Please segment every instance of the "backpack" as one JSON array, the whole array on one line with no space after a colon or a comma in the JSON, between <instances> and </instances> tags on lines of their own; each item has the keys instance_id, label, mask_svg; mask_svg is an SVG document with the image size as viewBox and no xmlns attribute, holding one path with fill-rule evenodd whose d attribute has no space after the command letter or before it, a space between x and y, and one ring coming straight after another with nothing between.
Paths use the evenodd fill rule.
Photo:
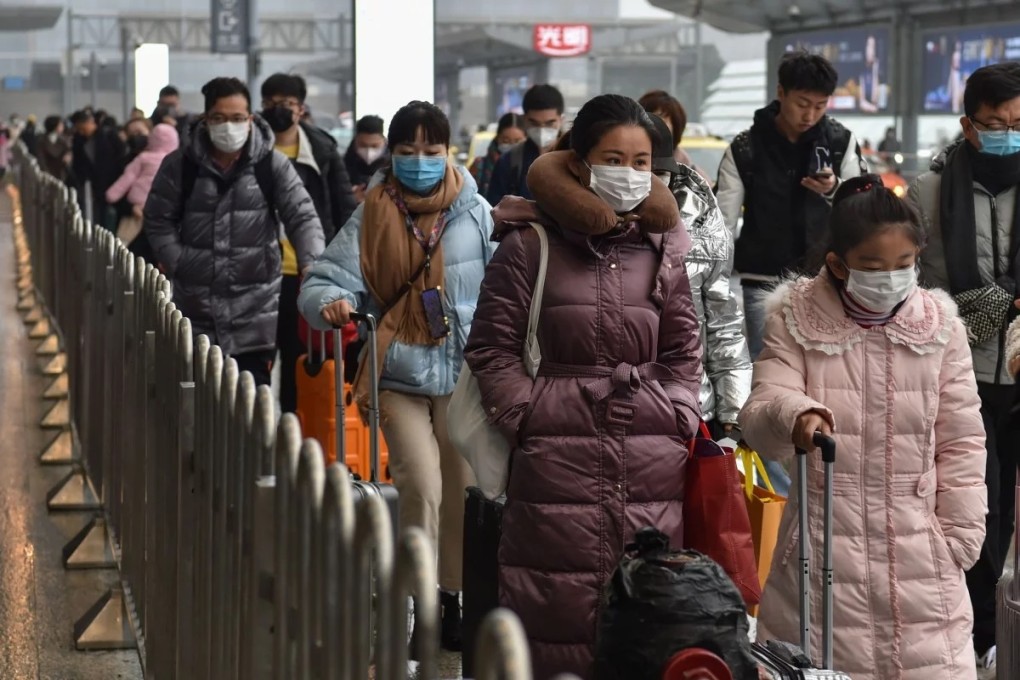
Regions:
<instances>
[{"instance_id":1,"label":"backpack","mask_svg":"<svg viewBox=\"0 0 1020 680\"><path fill-rule=\"evenodd\" d=\"M746 193L750 193L753 183L754 176L753 155L753 146L750 129L741 132L733 140L731 147L733 158ZM827 123L829 127L831 143L831 163L835 177L840 177L841 167L847 152L852 135L850 131L836 120L828 118ZM862 158L861 163L862 174L867 172L866 165ZM854 149L860 158L860 147L859 142Z\"/></svg>"},{"instance_id":2,"label":"backpack","mask_svg":"<svg viewBox=\"0 0 1020 680\"><path fill-rule=\"evenodd\" d=\"M275 181L272 168L273 154L269 153L253 165L256 181L265 201L270 214L276 215L275 198ZM181 213L183 215L186 204L191 195L200 172L200 167L193 159L186 154L182 154L180 203ZM215 176L218 187L218 194L222 196L227 184Z\"/></svg>"}]
</instances>

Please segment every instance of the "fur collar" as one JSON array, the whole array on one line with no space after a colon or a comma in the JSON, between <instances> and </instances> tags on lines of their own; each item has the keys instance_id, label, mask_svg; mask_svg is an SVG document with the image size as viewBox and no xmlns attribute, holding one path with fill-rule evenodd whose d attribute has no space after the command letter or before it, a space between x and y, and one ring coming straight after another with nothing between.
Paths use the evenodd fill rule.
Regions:
<instances>
[{"instance_id":1,"label":"fur collar","mask_svg":"<svg viewBox=\"0 0 1020 680\"><path fill-rule=\"evenodd\" d=\"M820 351L831 356L843 354L863 340L868 330L861 327L846 315L836 289L825 269L815 278L797 278L781 282L766 300L767 314L782 314L788 329L797 343L805 349ZM918 288L910 295L894 317L881 330L893 342L904 346L920 355L936 352L948 343L958 311L951 297L942 290Z\"/></svg>"},{"instance_id":2,"label":"fur collar","mask_svg":"<svg viewBox=\"0 0 1020 680\"><path fill-rule=\"evenodd\" d=\"M532 164L527 177L528 186L534 196L539 208L563 228L588 235L601 235L632 222L637 222L642 232L649 234L666 233L680 224L680 217L676 200L663 182L652 181L652 191L648 198L630 214L618 215L598 196L582 184L582 179L575 175L568 163L574 151L554 151L542 155Z\"/></svg>"}]
</instances>

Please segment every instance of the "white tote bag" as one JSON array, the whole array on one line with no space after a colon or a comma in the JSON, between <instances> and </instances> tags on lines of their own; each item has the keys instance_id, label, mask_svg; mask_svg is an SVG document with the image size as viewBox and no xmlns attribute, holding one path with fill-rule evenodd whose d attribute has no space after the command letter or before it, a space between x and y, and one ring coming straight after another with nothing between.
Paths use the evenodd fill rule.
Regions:
<instances>
[{"instance_id":1,"label":"white tote bag","mask_svg":"<svg viewBox=\"0 0 1020 680\"><path fill-rule=\"evenodd\" d=\"M488 421L482 402L478 383L465 362L462 368L448 407L448 430L452 444L468 463L475 474L477 485L488 499L494 499L505 493L508 482L509 462L512 446ZM541 361L541 354L537 337L538 324L541 312L548 262L548 241L546 231L541 224L532 222L531 227L538 233L540 244L540 261L531 304L525 345L522 349L522 356L525 368L532 380L536 378Z\"/></svg>"}]
</instances>

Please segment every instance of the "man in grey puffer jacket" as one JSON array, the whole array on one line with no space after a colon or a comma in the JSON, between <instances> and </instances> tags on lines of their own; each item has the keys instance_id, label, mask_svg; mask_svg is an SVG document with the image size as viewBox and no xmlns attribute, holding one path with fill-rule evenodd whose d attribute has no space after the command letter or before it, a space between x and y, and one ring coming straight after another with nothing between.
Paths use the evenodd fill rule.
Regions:
<instances>
[{"instance_id":1,"label":"man in grey puffer jacket","mask_svg":"<svg viewBox=\"0 0 1020 680\"><path fill-rule=\"evenodd\" d=\"M295 249L301 271L308 269L324 248L323 230L312 201L289 160L274 149L274 133L262 119L252 115L248 88L236 78L215 78L202 89L206 99L205 116L193 129L188 146L168 155L155 178L144 211L144 227L157 259L173 285L173 302L191 322L194 334L205 334L238 362L240 371L250 370L257 384L269 384L271 367L276 351L277 320L281 283L281 256L277 215Z\"/></svg>"},{"instance_id":2,"label":"man in grey puffer jacket","mask_svg":"<svg viewBox=\"0 0 1020 680\"><path fill-rule=\"evenodd\" d=\"M1007 365L1006 332L1020 295L1020 87L1020 63L1006 62L977 69L967 80L964 96L965 115L960 119L965 140L949 147L932 162L931 171L919 177L910 188L909 199L917 207L930 239L920 261L925 284L948 290L957 302L968 331L986 435L988 508L985 540L979 560L966 574L974 612L974 643L979 665L989 672L996 664L996 585L1007 559L1014 530L1015 496L1014 485L1020 460L1020 438L1013 409L1015 380Z\"/></svg>"}]
</instances>

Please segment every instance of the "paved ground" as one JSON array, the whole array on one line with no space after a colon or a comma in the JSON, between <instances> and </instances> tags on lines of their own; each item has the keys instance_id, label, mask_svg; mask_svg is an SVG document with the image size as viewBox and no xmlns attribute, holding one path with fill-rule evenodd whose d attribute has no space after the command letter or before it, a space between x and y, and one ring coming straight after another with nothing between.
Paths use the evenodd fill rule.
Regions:
<instances>
[{"instance_id":1,"label":"paved ground","mask_svg":"<svg viewBox=\"0 0 1020 680\"><path fill-rule=\"evenodd\" d=\"M142 678L136 652L76 652L72 638L73 623L117 580L114 570L68 572L62 567L61 548L88 522L88 513L49 514L44 503L47 491L67 473L63 468L42 468L35 460L52 435L37 427L46 407L40 397L48 382L39 372L32 342L15 307L17 300L9 198L0 191L0 309L0 406L0 465L3 480L0 486L0 675L5 680L105 680Z\"/></svg>"}]
</instances>

